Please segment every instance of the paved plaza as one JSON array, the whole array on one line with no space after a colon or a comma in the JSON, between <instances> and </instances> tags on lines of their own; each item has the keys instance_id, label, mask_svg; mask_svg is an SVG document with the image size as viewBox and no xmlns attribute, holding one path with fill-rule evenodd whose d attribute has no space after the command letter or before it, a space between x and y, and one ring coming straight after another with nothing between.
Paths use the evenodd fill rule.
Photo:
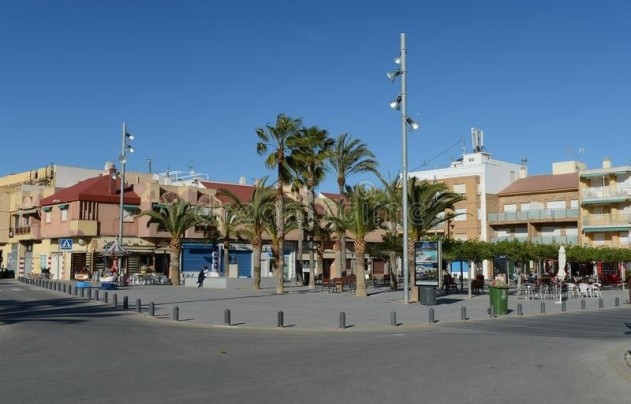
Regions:
<instances>
[{"instance_id":1,"label":"paved plaza","mask_svg":"<svg viewBox=\"0 0 631 404\"><path fill-rule=\"evenodd\" d=\"M470 297L466 294L453 293L443 296L439 294L436 305L430 306L415 303L405 304L403 291L390 291L388 287L369 287L369 297L357 297L350 291L334 293L320 287L312 288L287 285L285 294L277 295L274 288L255 290L247 288L220 289L162 285L125 286L115 290L99 290L95 284L88 294L87 290L69 293L49 288L50 293L60 296L89 300L94 304L112 305L115 293L118 308L123 309L123 301L127 300L127 311L134 312L139 301L142 315L148 316L151 302L154 308L155 320L173 321L176 310L178 322L185 324L195 323L210 326L245 328L276 328L280 325L286 330L340 330L341 326L346 330L429 326L442 323L466 321L494 321L489 314L490 299L488 294ZM563 298L565 305L554 299L529 299L508 295L508 314L495 317L501 318L561 315L564 308L568 313L583 310L605 310L629 305L629 291L620 289L602 290L602 298ZM22 283L24 287L43 288L39 286ZM103 302L107 291L108 303ZM76 283L65 282L66 287ZM98 292L98 301L94 300Z\"/></svg>"}]
</instances>

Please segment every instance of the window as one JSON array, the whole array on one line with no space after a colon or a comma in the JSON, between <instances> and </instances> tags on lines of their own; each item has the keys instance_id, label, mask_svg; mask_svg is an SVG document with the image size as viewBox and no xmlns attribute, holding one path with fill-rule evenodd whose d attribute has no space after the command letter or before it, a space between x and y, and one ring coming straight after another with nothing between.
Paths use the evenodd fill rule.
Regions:
<instances>
[{"instance_id":1,"label":"window","mask_svg":"<svg viewBox=\"0 0 631 404\"><path fill-rule=\"evenodd\" d=\"M530 210L530 203L524 203L520 204L520 211L526 211Z\"/></svg>"},{"instance_id":2,"label":"window","mask_svg":"<svg viewBox=\"0 0 631 404\"><path fill-rule=\"evenodd\" d=\"M548 201L546 205L547 205L547 209L565 209L566 207L565 201Z\"/></svg>"},{"instance_id":3,"label":"window","mask_svg":"<svg viewBox=\"0 0 631 404\"><path fill-rule=\"evenodd\" d=\"M461 195L465 195L466 193L466 184L454 184L453 191L453 192Z\"/></svg>"},{"instance_id":4,"label":"window","mask_svg":"<svg viewBox=\"0 0 631 404\"><path fill-rule=\"evenodd\" d=\"M50 210L46 211L45 212L45 223L51 223L52 221L52 215Z\"/></svg>"},{"instance_id":5,"label":"window","mask_svg":"<svg viewBox=\"0 0 631 404\"><path fill-rule=\"evenodd\" d=\"M570 203L570 208L573 209L578 209L579 207L579 201L577 200L571 200Z\"/></svg>"},{"instance_id":6,"label":"window","mask_svg":"<svg viewBox=\"0 0 631 404\"><path fill-rule=\"evenodd\" d=\"M458 209L455 209L455 214L457 215L454 219L454 221L466 221L467 219L467 213L466 208L462 208Z\"/></svg>"},{"instance_id":7,"label":"window","mask_svg":"<svg viewBox=\"0 0 631 404\"><path fill-rule=\"evenodd\" d=\"M504 212L515 212L516 210L516 205L514 204L506 204L508 205L504 205Z\"/></svg>"}]
</instances>

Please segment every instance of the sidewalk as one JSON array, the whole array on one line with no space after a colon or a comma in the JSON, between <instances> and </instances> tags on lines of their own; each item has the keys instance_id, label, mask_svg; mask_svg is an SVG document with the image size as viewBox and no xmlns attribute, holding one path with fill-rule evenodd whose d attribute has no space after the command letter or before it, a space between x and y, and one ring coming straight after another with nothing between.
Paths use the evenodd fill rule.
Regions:
<instances>
[{"instance_id":1,"label":"sidewalk","mask_svg":"<svg viewBox=\"0 0 631 404\"><path fill-rule=\"evenodd\" d=\"M248 288L226 289L196 288L162 285L142 286L128 286L108 291L109 302L111 306L113 293L117 295L118 307L122 308L124 297L128 298L128 311L133 312L136 307L136 300L140 298L142 314L147 315L150 301L154 303L154 314L157 319L172 321L174 308L178 306L180 322L190 322L213 326L225 326L226 310L230 310L230 326L241 328L278 328L279 311L283 311L283 326L288 329L303 330L313 329L324 330L338 330L340 326L340 313L344 312L346 329L366 329L390 327L394 316L399 327L429 325L430 309L433 309L435 323L462 321L462 307L466 308L466 321L491 320L488 311L491 302L488 294L471 297L466 294L453 294L438 297L436 306L427 306L416 303L405 304L403 291L390 291L388 287L369 288L369 297L356 297L352 292L330 293L325 289L287 286L285 295L276 295L274 287L254 290ZM552 300L528 300L510 295L508 303L509 313L496 318L517 317L519 303L524 316L562 314L562 305ZM625 290L603 290L602 304L604 309L614 308L617 297L620 307L628 305L629 292ZM572 299L565 300L567 312L581 311L581 301L585 301L585 310L599 310L600 298ZM99 290L99 304L104 304L103 299L105 291ZM50 290L57 295L64 292ZM97 288L92 288L92 299ZM546 313L542 315L542 302Z\"/></svg>"}]
</instances>

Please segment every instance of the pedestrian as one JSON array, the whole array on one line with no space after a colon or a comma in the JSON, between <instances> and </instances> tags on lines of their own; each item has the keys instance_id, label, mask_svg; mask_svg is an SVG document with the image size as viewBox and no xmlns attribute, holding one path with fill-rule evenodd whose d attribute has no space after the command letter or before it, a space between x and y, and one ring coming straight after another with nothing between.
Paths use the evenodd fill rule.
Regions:
<instances>
[{"instance_id":1,"label":"pedestrian","mask_svg":"<svg viewBox=\"0 0 631 404\"><path fill-rule=\"evenodd\" d=\"M209 271L207 266L204 266L200 271L198 275L198 279L197 284L198 282L198 287L202 287L203 285L204 280L207 276Z\"/></svg>"}]
</instances>

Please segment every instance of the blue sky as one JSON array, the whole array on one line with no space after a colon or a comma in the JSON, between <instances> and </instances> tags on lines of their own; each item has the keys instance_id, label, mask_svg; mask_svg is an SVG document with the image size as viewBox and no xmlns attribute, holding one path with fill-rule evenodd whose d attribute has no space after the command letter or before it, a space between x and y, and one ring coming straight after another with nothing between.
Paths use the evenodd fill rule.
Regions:
<instances>
[{"instance_id":1,"label":"blue sky","mask_svg":"<svg viewBox=\"0 0 631 404\"><path fill-rule=\"evenodd\" d=\"M190 170L208 174L212 180L234 182L273 174L256 153L256 128L272 123L280 112L303 119L304 123L327 129L332 137L347 132L367 143L377 156L382 173L395 175L401 168L401 116L387 105L400 91L400 82L391 83L384 74L397 68L392 59L399 54L401 32L406 33L408 52L408 114L423 126L408 136L409 170L445 167L461 154L463 140L467 151L471 150L470 127L484 130L486 148L495 158L516 163L527 157L530 175L550 173L552 162L576 159L586 162L589 169L598 167L604 157L610 157L615 165L631 164L628 117L631 110L631 2L623 0L440 0L372 2L353 0L284 1L230 0L187 1L1 0L0 5L0 128L2 153L0 175L32 169L49 164L102 168L106 161L116 161L121 145L122 122L134 133L136 152L128 158L128 170L148 171L150 158L153 171ZM323 184L321 191L336 191L332 177ZM355 176L350 183L366 179Z\"/></svg>"}]
</instances>

